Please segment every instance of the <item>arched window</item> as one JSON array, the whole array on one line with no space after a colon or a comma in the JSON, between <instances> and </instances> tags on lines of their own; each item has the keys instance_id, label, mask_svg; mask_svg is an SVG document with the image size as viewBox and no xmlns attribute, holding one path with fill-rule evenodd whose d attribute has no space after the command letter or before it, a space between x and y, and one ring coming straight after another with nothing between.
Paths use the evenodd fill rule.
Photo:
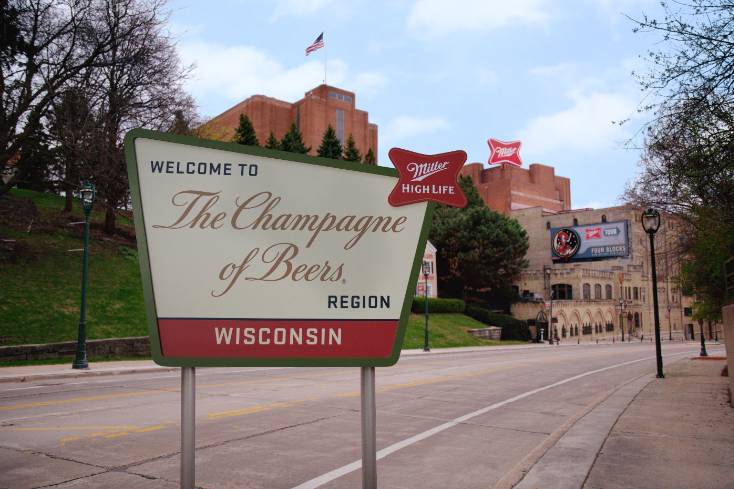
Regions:
<instances>
[{"instance_id":1,"label":"arched window","mask_svg":"<svg viewBox=\"0 0 734 489\"><path fill-rule=\"evenodd\" d=\"M604 213L601 217L602 222L605 223L607 222L607 217Z\"/></svg>"},{"instance_id":2,"label":"arched window","mask_svg":"<svg viewBox=\"0 0 734 489\"><path fill-rule=\"evenodd\" d=\"M578 226L578 220L577 218L573 218L573 224L574 226Z\"/></svg>"},{"instance_id":3,"label":"arched window","mask_svg":"<svg viewBox=\"0 0 734 489\"><path fill-rule=\"evenodd\" d=\"M607 284L605 287L606 299L609 300L613 299L613 289L611 285Z\"/></svg>"},{"instance_id":4,"label":"arched window","mask_svg":"<svg viewBox=\"0 0 734 489\"><path fill-rule=\"evenodd\" d=\"M591 297L591 288L590 284L584 282L583 287L583 299L587 300L592 298Z\"/></svg>"},{"instance_id":5,"label":"arched window","mask_svg":"<svg viewBox=\"0 0 734 489\"><path fill-rule=\"evenodd\" d=\"M555 300L569 300L573 299L572 288L571 284L552 284L552 298Z\"/></svg>"},{"instance_id":6,"label":"arched window","mask_svg":"<svg viewBox=\"0 0 734 489\"><path fill-rule=\"evenodd\" d=\"M602 288L601 284L595 284L594 289L594 299L599 300L603 299L602 298Z\"/></svg>"}]
</instances>

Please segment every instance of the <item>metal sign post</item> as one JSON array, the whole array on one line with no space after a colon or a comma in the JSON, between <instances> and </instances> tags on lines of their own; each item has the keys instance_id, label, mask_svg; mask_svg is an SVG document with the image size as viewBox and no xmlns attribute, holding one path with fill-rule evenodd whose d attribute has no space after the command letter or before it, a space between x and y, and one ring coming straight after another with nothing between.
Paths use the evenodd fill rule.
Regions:
<instances>
[{"instance_id":1,"label":"metal sign post","mask_svg":"<svg viewBox=\"0 0 734 489\"><path fill-rule=\"evenodd\" d=\"M361 367L361 415L362 445L362 489L376 489L377 485L376 454L376 411L375 388L375 367Z\"/></svg>"},{"instance_id":2,"label":"metal sign post","mask_svg":"<svg viewBox=\"0 0 734 489\"><path fill-rule=\"evenodd\" d=\"M181 489L195 489L195 367L182 367L181 374L181 452L180 485Z\"/></svg>"}]
</instances>

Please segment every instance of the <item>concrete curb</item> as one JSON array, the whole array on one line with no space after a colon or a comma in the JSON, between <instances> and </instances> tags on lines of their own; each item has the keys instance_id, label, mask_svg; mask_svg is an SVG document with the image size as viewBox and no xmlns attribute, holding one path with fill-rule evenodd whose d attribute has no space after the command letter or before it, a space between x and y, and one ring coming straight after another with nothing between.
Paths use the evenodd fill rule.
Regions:
<instances>
[{"instance_id":1,"label":"concrete curb","mask_svg":"<svg viewBox=\"0 0 734 489\"><path fill-rule=\"evenodd\" d=\"M36 374L25 374L4 376L0 374L0 383L16 383L29 382L41 380L92 377L111 376L129 374L157 372L167 372L177 370L180 368L178 367L150 366L140 367L127 367L97 370L87 369L89 370L80 370L49 372L40 372Z\"/></svg>"},{"instance_id":2,"label":"concrete curb","mask_svg":"<svg viewBox=\"0 0 734 489\"><path fill-rule=\"evenodd\" d=\"M150 360L140 360L148 365L134 366L128 366L124 365L101 368L97 370L94 369L94 363L90 364L92 368L85 370L74 370L70 368L62 370L48 371L48 365L22 367L26 369L37 369L37 373L22 373L7 375L2 375L3 369L11 369L20 367L0 367L0 383L10 383L15 382L19 383L43 380L93 377L158 372L168 372L177 370L181 367L168 367L151 364ZM401 357L407 357L423 355L435 355L517 350L543 347L543 345L510 345L503 347L496 346L436 349L426 352L417 349L413 350L405 350L401 353Z\"/></svg>"}]
</instances>

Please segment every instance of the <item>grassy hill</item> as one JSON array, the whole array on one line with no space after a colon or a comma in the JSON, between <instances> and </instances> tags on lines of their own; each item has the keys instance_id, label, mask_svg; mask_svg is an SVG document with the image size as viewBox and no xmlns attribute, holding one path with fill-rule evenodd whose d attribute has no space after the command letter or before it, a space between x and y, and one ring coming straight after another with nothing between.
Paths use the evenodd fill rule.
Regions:
<instances>
[{"instance_id":1,"label":"grassy hill","mask_svg":"<svg viewBox=\"0 0 734 489\"><path fill-rule=\"evenodd\" d=\"M78 330L82 255L82 226L69 224L83 220L83 214L76 201L72 214L62 214L63 198L25 190L13 190L10 196L0 200L0 239L5 240L0 248L0 339L0 345L39 343L74 340ZM105 237L101 231L104 216L99 209L92 213L92 238L90 242L87 330L89 339L147 335L141 283L132 223L128 217L120 216L118 222L121 232L113 238ZM497 343L473 338L465 329L483 327L481 323L461 314L432 314L429 326L431 347L473 346ZM411 315L403 348L423 348L423 315ZM36 204L34 210L27 199Z\"/></svg>"}]
</instances>

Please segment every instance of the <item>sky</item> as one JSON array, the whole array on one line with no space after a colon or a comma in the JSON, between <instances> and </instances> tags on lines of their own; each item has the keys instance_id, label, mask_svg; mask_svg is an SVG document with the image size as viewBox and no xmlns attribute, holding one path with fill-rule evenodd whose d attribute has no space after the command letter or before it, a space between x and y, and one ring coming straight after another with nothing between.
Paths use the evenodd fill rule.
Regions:
<instances>
[{"instance_id":1,"label":"sky","mask_svg":"<svg viewBox=\"0 0 734 489\"><path fill-rule=\"evenodd\" d=\"M171 0L169 25L184 64L194 66L186 86L197 102L200 115L213 117L256 93L294 102L310 89L324 82L325 69L327 83L356 93L356 106L369 113L370 122L378 124L379 164L391 167L387 153L393 146L428 154L464 149L470 162L488 162L487 138L522 141L523 167L536 162L555 167L556 174L571 179L572 208L617 206L626 185L638 174L642 128L651 115L637 111L641 104L649 102L632 73L647 71L644 53L660 47L649 34L633 33L634 24L628 17L661 16L656 0L285 0L263 1L229 0ZM323 31L326 47L306 57L305 49Z\"/></svg>"}]
</instances>

